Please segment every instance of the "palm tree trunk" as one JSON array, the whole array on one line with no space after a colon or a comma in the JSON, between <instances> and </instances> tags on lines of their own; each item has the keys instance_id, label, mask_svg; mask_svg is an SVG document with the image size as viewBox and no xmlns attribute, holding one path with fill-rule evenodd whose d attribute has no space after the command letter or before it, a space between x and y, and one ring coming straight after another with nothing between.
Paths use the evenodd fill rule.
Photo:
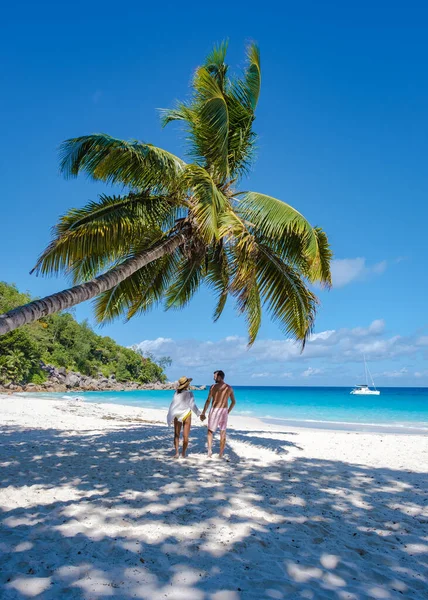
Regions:
<instances>
[{"instance_id":1,"label":"palm tree trunk","mask_svg":"<svg viewBox=\"0 0 428 600\"><path fill-rule=\"evenodd\" d=\"M125 261L116 267L90 281L59 292L16 308L0 316L0 335L3 335L21 326L35 321L41 318L68 308L85 301L91 299L112 288L146 265L172 252L185 243L187 236L182 231L155 245L146 251Z\"/></svg>"}]
</instances>

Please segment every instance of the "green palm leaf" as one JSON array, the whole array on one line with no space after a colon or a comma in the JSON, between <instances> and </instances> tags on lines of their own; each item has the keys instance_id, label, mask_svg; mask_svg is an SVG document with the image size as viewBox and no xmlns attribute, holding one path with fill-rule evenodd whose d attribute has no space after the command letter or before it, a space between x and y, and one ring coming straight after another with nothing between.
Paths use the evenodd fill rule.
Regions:
<instances>
[{"instance_id":1,"label":"green palm leaf","mask_svg":"<svg viewBox=\"0 0 428 600\"><path fill-rule=\"evenodd\" d=\"M190 209L192 216L195 220L200 234L208 244L213 240L218 238L220 217L226 209L228 205L227 199L224 195L218 188L208 172L202 167L195 165L188 165L184 173L183 178L184 185L188 188L190 195Z\"/></svg>"},{"instance_id":2,"label":"green palm leaf","mask_svg":"<svg viewBox=\"0 0 428 600\"><path fill-rule=\"evenodd\" d=\"M315 260L318 255L318 237L314 229L304 217L295 209L289 205L273 197L267 195L254 192L245 192L237 203L236 208L237 212L244 219L249 222L260 235L268 239L276 241L289 234L297 234L301 239L305 249L305 253L309 261Z\"/></svg>"},{"instance_id":3,"label":"green palm leaf","mask_svg":"<svg viewBox=\"0 0 428 600\"><path fill-rule=\"evenodd\" d=\"M180 309L186 306L199 288L203 280L205 264L205 258L204 254L191 254L193 255L183 257L177 267L175 276L173 281L166 292L165 296L166 300L166 308L171 308Z\"/></svg>"},{"instance_id":4,"label":"green palm leaf","mask_svg":"<svg viewBox=\"0 0 428 600\"><path fill-rule=\"evenodd\" d=\"M311 266L308 276L311 282L319 282L328 288L332 285L330 265L333 255L333 254L330 248L327 236L321 228L317 227L314 230L317 237L318 253L317 257Z\"/></svg>"},{"instance_id":5,"label":"green palm leaf","mask_svg":"<svg viewBox=\"0 0 428 600\"><path fill-rule=\"evenodd\" d=\"M210 170L220 183L224 183L228 177L237 178L248 172L253 160L256 136L251 128L255 117L254 113L259 97L261 76L259 50L253 43L248 49L248 66L242 78L227 79L227 66L225 60L228 43L224 42L218 46L215 46L202 67L197 69L193 83L194 95L188 103L178 103L174 109L161 111L163 125L176 120L185 122L190 146L190 156L200 165Z\"/></svg>"},{"instance_id":6,"label":"green palm leaf","mask_svg":"<svg viewBox=\"0 0 428 600\"><path fill-rule=\"evenodd\" d=\"M207 254L207 263L205 280L208 286L214 291L217 296L217 301L213 316L215 322L219 319L224 309L228 297L230 282L230 268L227 253L222 239L219 242L209 248Z\"/></svg>"},{"instance_id":7,"label":"green palm leaf","mask_svg":"<svg viewBox=\"0 0 428 600\"><path fill-rule=\"evenodd\" d=\"M227 160L228 154L229 115L226 101L219 83L206 67L200 67L197 71L194 80L198 113L198 119L194 125L193 131L199 154L205 158L207 168L214 167L226 179L229 171Z\"/></svg>"},{"instance_id":8,"label":"green palm leaf","mask_svg":"<svg viewBox=\"0 0 428 600\"><path fill-rule=\"evenodd\" d=\"M102 248L97 253L96 249L92 249L92 253L80 258L74 258L66 270L66 275L71 276L73 283L80 283L89 281L106 270L118 266L124 261L144 251L163 239L165 235L163 231L157 228L146 228L140 227L137 233L133 238L129 237L126 246L113 248L108 245L108 237L107 240L107 248Z\"/></svg>"},{"instance_id":9,"label":"green palm leaf","mask_svg":"<svg viewBox=\"0 0 428 600\"><path fill-rule=\"evenodd\" d=\"M247 52L248 62L249 64L245 76L245 80L247 91L247 95L251 106L254 112L257 105L259 97L261 85L260 51L256 44L251 44L248 48Z\"/></svg>"},{"instance_id":10,"label":"green palm leaf","mask_svg":"<svg viewBox=\"0 0 428 600\"><path fill-rule=\"evenodd\" d=\"M121 196L111 196L104 194L100 195L97 202L91 201L81 208L69 210L60 220L55 229L58 235L66 233L84 226L89 223L96 223L101 226L116 223L120 221L131 221L135 219L140 219L148 225L152 226L171 227L180 206L173 196L152 195L147 191L142 191Z\"/></svg>"},{"instance_id":11,"label":"green palm leaf","mask_svg":"<svg viewBox=\"0 0 428 600\"><path fill-rule=\"evenodd\" d=\"M256 276L256 264L246 261L242 263L242 268L238 268L234 279L231 285L231 292L236 298L237 306L239 313L244 314L247 322L248 330L248 343L250 347L253 344L256 338L261 325L262 309L259 287Z\"/></svg>"},{"instance_id":12,"label":"green palm leaf","mask_svg":"<svg viewBox=\"0 0 428 600\"><path fill-rule=\"evenodd\" d=\"M161 123L162 127L164 127L171 122L176 121L183 121L188 123L190 130L194 127L197 120L197 116L195 112L192 108L183 103L178 102L174 108L170 109L161 109L159 110L161 117Z\"/></svg>"},{"instance_id":13,"label":"green palm leaf","mask_svg":"<svg viewBox=\"0 0 428 600\"><path fill-rule=\"evenodd\" d=\"M210 75L214 77L219 86L221 91L224 92L226 84L226 78L228 67L225 63L228 46L228 41L226 40L214 46L210 54L206 58L204 65L210 74Z\"/></svg>"},{"instance_id":14,"label":"green palm leaf","mask_svg":"<svg viewBox=\"0 0 428 600\"><path fill-rule=\"evenodd\" d=\"M169 189L186 166L184 162L173 154L155 146L136 141L129 142L114 138L106 134L93 134L67 140L60 146L60 170L67 177L73 177L84 171L91 178L113 184L121 184L136 189L147 189L157 188L161 190Z\"/></svg>"},{"instance_id":15,"label":"green palm leaf","mask_svg":"<svg viewBox=\"0 0 428 600\"><path fill-rule=\"evenodd\" d=\"M249 347L253 344L258 334L261 325L262 313L262 308L259 289L255 278L238 297L238 306L240 306L245 314L248 329Z\"/></svg>"},{"instance_id":16,"label":"green palm leaf","mask_svg":"<svg viewBox=\"0 0 428 600\"><path fill-rule=\"evenodd\" d=\"M273 319L278 322L286 335L290 335L301 342L303 348L309 335L312 331L318 302L315 296L308 288L298 271L283 261L267 246L260 244L257 262L257 279L261 295Z\"/></svg>"},{"instance_id":17,"label":"green palm leaf","mask_svg":"<svg viewBox=\"0 0 428 600\"><path fill-rule=\"evenodd\" d=\"M106 292L97 297L94 303L95 316L98 322L103 323L109 322L120 316L125 316L127 320L138 314L144 313L161 302L176 270L179 258L178 254L174 253L163 257L141 269Z\"/></svg>"},{"instance_id":18,"label":"green palm leaf","mask_svg":"<svg viewBox=\"0 0 428 600\"><path fill-rule=\"evenodd\" d=\"M173 224L177 208L167 197L151 197L145 192L121 197L102 195L97 202L91 202L79 209L72 209L62 217L53 231L53 240L40 257L33 270L42 274L51 274L63 270L72 274L75 282L87 280L111 263L132 253L132 248L144 238L152 243L158 241L163 235L161 227L167 228Z\"/></svg>"}]
</instances>

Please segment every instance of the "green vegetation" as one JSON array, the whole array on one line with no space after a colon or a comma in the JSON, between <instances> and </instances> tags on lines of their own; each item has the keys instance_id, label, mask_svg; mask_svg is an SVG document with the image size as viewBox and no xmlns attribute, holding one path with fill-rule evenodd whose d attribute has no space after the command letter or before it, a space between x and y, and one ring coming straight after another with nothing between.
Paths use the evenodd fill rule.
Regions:
<instances>
[{"instance_id":1,"label":"green vegetation","mask_svg":"<svg viewBox=\"0 0 428 600\"><path fill-rule=\"evenodd\" d=\"M216 300L214 318L219 319L228 298L235 301L238 311L246 317L250 344L254 342L259 331L263 307L287 335L304 344L313 327L318 302L309 285L316 282L326 286L331 285L330 262L332 256L326 235L319 227L314 227L292 206L268 195L240 188L240 180L249 173L255 153L256 137L253 127L261 86L260 50L253 44L248 48L246 69L240 76L232 75L226 61L227 44L223 43L212 51L201 66L196 69L189 99L162 113L163 126L175 121L184 128L188 162L163 149L144 142L118 139L101 132L66 140L61 147L61 171L67 177L85 175L96 181L118 186L119 194L104 195L80 208L70 209L59 221L53 231L53 239L39 258L34 270L43 275L71 274L77 286L49 297L50 313L95 297L95 313L98 321L108 321L122 315L129 319L162 302L166 308L178 309L186 306L203 283L211 288ZM46 315L46 303L36 303L0 317L0 335Z\"/></svg>"},{"instance_id":2,"label":"green vegetation","mask_svg":"<svg viewBox=\"0 0 428 600\"><path fill-rule=\"evenodd\" d=\"M138 351L120 346L113 339L95 334L86 322L79 324L70 313L57 313L14 331L0 338L0 384L17 383L30 383L43 384L47 379L47 375L41 368L41 362L79 372L85 375L94 376L100 373L107 377L113 374L119 382L132 381L143 383L167 381L162 366L167 366L169 362L167 358L163 359L160 364L155 363L153 358L143 357ZM20 293L15 286L0 281L0 313L8 311L19 305L30 302L31 298L28 294Z\"/></svg>"}]
</instances>

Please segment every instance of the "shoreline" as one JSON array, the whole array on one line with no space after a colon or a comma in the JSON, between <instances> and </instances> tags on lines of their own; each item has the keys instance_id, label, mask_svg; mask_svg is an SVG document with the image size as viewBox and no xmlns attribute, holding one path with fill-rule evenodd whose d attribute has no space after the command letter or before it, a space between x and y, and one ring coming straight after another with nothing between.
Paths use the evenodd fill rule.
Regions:
<instances>
[{"instance_id":1,"label":"shoreline","mask_svg":"<svg viewBox=\"0 0 428 600\"><path fill-rule=\"evenodd\" d=\"M257 420L259 424L272 425L283 428L291 428L316 431L338 431L358 433L369 433L405 435L428 435L428 426L427 422L407 421L402 424L395 422L374 423L355 421L339 421L315 419L299 419L254 415L250 415L245 411L240 412L238 408L233 414L233 419L243 419L244 425L247 419ZM4 394L0 391L0 396L11 396L36 399L66 401L74 397L81 397L86 404L98 404L102 406L117 406L128 407L139 410L149 410L165 412L167 407L163 408L152 406L137 405L133 402L113 402L93 400L89 399L93 393L98 395L103 392L83 390L78 391L72 390L66 390L66 392L36 392L34 396L29 392L19 392ZM169 389L157 390L138 390L141 391L170 391ZM104 390L108 393L113 393L117 390ZM134 393L137 390L125 390ZM194 389L202 391L202 387Z\"/></svg>"},{"instance_id":2,"label":"shoreline","mask_svg":"<svg viewBox=\"0 0 428 600\"><path fill-rule=\"evenodd\" d=\"M305 420L296 420L292 419L263 417L259 419L264 423L286 427L294 427L300 429L309 429L315 431L319 430L335 432L333 431L340 431L352 433L381 434L390 435L388 434L403 435L428 435L428 427L417 426L417 422L410 424L403 425L393 424L379 424L352 422L329 421Z\"/></svg>"}]
</instances>

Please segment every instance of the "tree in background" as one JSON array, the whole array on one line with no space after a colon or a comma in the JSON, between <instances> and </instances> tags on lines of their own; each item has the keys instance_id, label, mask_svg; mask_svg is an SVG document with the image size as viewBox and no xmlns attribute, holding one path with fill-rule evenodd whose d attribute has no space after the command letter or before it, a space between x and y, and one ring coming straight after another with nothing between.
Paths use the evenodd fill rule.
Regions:
<instances>
[{"instance_id":1,"label":"tree in background","mask_svg":"<svg viewBox=\"0 0 428 600\"><path fill-rule=\"evenodd\" d=\"M103 337L95 334L86 322L79 324L70 313L57 313L0 337L0 384L17 383L21 384L30 382L40 384L47 380L46 372L41 368L43 363L76 371L89 376L96 376L100 373L106 376L114 375L119 382L132 381L141 383L164 382L166 378L162 365L156 363L153 358L145 357L131 349L122 347L109 337ZM15 286L0 282L0 311L7 311L24 302L31 302L31 296L20 293Z\"/></svg>"}]
</instances>

